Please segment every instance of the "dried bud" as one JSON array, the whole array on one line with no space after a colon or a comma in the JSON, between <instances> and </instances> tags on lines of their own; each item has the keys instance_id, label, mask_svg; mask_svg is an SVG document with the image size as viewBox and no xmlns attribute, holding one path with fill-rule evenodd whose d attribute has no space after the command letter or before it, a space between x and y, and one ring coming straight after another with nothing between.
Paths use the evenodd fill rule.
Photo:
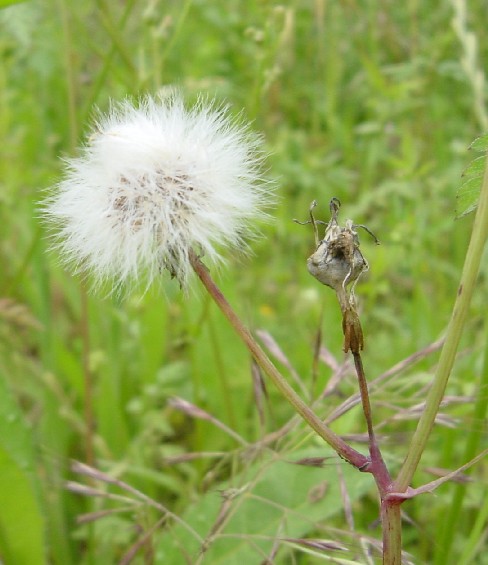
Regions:
<instances>
[{"instance_id":1,"label":"dried bud","mask_svg":"<svg viewBox=\"0 0 488 565\"><path fill-rule=\"evenodd\" d=\"M317 248L307 261L309 273L322 283L332 288L338 292L342 292L350 284L356 282L361 274L368 270L369 266L359 249L359 240L352 221L347 219L345 227L340 227L337 220L338 211L340 206L339 200L335 198L330 201L331 219L327 225L323 240L318 241L316 222L311 213L317 202L313 201L310 211L311 219L316 235Z\"/></svg>"},{"instance_id":2,"label":"dried bud","mask_svg":"<svg viewBox=\"0 0 488 565\"><path fill-rule=\"evenodd\" d=\"M344 310L343 311L343 316L342 325L344 336L344 350L346 353L350 350L355 354L359 353L359 351L363 349L364 345L363 333L359 317L354 307L352 306Z\"/></svg>"},{"instance_id":3,"label":"dried bud","mask_svg":"<svg viewBox=\"0 0 488 565\"><path fill-rule=\"evenodd\" d=\"M341 228L336 224L329 227L324 238L319 244L316 250L309 258L307 262L308 271L319 281L337 291L356 281L362 273L369 269L368 264L359 249L357 234L353 229L352 221L348 220L345 227Z\"/></svg>"},{"instance_id":4,"label":"dried bud","mask_svg":"<svg viewBox=\"0 0 488 565\"><path fill-rule=\"evenodd\" d=\"M346 352L350 350L356 353L363 348L363 336L360 321L355 308L354 287L361 274L369 269L369 265L359 249L359 239L355 228L361 227L373 236L376 242L379 243L375 236L364 226L355 226L351 220L347 220L344 227L339 226L337 219L340 203L336 197L330 201L331 218L326 227L324 238L319 241L317 225L325 223L314 219L313 210L317 201L313 201L309 211L310 215L310 220L306 222L296 222L302 224L312 223L315 235L316 251L307 259L307 267L310 274L323 284L328 286L335 290L343 313L343 328L345 339L344 348ZM351 289L346 288L352 283L353 285Z\"/></svg>"}]
</instances>

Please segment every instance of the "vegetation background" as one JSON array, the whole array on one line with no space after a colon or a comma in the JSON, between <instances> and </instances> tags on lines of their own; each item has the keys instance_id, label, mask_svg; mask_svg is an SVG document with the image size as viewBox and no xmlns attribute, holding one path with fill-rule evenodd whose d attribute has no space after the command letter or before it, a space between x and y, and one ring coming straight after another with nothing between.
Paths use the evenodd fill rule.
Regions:
<instances>
[{"instance_id":1,"label":"vegetation background","mask_svg":"<svg viewBox=\"0 0 488 565\"><path fill-rule=\"evenodd\" d=\"M312 230L293 223L292 218L306 220L311 200L318 200L317 215L328 220L328 200L335 195L343 202L342 214L368 226L382 241L378 248L365 233L361 247L372 268L357 288L366 338L364 362L370 382L441 337L449 318L471 227L471 216L455 220L456 196L472 139L487 129L485 63L488 59L486 3L480 0L428 2L292 0L280 3L269 0L30 1L14 5L4 0L0 16L0 390L0 553L6 564L210 563L379 563L378 505L372 478L354 472L298 421L270 385L264 395L247 353L197 284L188 297L163 273L162 288L119 301L88 295L79 280L61 268L39 220L38 203L60 177L61 155L72 155L85 134L95 105L106 110L110 101L178 85L190 101L203 92L243 112L264 135L269 153L269 176L277 180L279 202L251 257L229 257L227 266L216 275L227 297L254 331L259 330L272 355L283 352L279 365L324 418L336 418L332 428L366 448L364 420L353 400L357 385L341 350L340 312L332 292L307 275L305 262L313 247ZM467 462L487 440L487 271L485 262L462 347L441 414L415 480L417 486ZM488 563L486 540L488 466L482 461L461 481L405 504L404 541L413 563ZM384 453L393 472L402 462L436 362L436 353L405 364L372 387L374 416ZM70 469L73 459L89 464L125 484L83 469ZM205 419L193 407L174 404L179 396L213 416ZM319 327L323 346L318 363L314 353ZM289 422L288 433L269 437Z\"/></svg>"}]
</instances>

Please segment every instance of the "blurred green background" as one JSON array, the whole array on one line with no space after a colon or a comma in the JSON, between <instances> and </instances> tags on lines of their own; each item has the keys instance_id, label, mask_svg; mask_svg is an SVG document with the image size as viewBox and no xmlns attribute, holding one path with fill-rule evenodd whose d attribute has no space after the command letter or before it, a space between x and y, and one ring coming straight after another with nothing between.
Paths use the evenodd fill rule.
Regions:
<instances>
[{"instance_id":1,"label":"blurred green background","mask_svg":"<svg viewBox=\"0 0 488 565\"><path fill-rule=\"evenodd\" d=\"M372 479L349 468L301 424L271 386L256 396L249 356L196 281L188 297L163 273L161 287L119 300L89 295L78 279L60 267L39 218L38 203L59 179L63 155L73 155L87 132L95 106L106 110L110 101L178 86L190 101L202 93L229 103L234 113L242 112L265 137L269 173L277 184L278 203L250 257L229 256L227 266L214 274L229 300L253 331L267 331L288 359L276 361L304 397L314 398L317 413L326 418L356 393L356 382L343 354L339 307L332 292L307 275L306 258L314 248L312 229L291 222L306 219L311 200L318 200L317 217L328 220L328 202L333 195L342 201L341 217L366 225L381 239L380 247L362 233L362 250L372 268L356 288L367 342L363 360L370 382L441 336L449 320L473 219L469 216L456 220L456 192L464 169L475 156L467 150L472 140L487 129L485 69L488 53L486 2L355 1L129 0L1 2L0 6L0 231L0 556L7 565L142 563L257 563L380 562L377 496ZM462 347L440 416L414 483L416 487L462 465L486 444L486 265L485 261ZM483 461L462 481L405 504L404 543L413 563L487 563L486 533L488 468ZM372 386L374 416L387 462L394 473L402 462L437 360L434 353ZM335 420L331 426L365 452L365 428L360 408L352 407ZM174 395L201 407L239 436L167 404ZM87 463L125 484L110 483L106 477L70 470L72 459ZM313 361L318 329L325 349L318 364ZM295 541L307 538L328 540L318 547ZM291 421L286 435L268 436ZM77 481L78 494L66 488L65 481ZM319 468L309 463L325 456ZM322 395L334 377L335 386Z\"/></svg>"}]
</instances>

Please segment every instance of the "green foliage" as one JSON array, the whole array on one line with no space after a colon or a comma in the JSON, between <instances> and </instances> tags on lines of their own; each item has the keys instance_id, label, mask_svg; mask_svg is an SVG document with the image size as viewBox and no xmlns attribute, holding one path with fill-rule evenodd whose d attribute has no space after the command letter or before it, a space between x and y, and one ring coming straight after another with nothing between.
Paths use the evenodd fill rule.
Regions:
<instances>
[{"instance_id":1,"label":"green foliage","mask_svg":"<svg viewBox=\"0 0 488 565\"><path fill-rule=\"evenodd\" d=\"M31 563L35 565L45 563L45 545L44 524L40 502L40 486L35 477L36 455L34 451L32 432L28 427L16 402L6 385L5 379L0 379L0 474L4 487L0 492L0 506L2 510L0 518L0 553L6 563Z\"/></svg>"},{"instance_id":2,"label":"green foliage","mask_svg":"<svg viewBox=\"0 0 488 565\"><path fill-rule=\"evenodd\" d=\"M483 155L475 158L465 169L463 176L468 178L457 191L457 217L462 217L474 211L477 207L483 175L486 167L486 154L488 150L488 133L486 135L479 137L472 142L470 149L476 151L483 152Z\"/></svg>"},{"instance_id":3,"label":"green foliage","mask_svg":"<svg viewBox=\"0 0 488 565\"><path fill-rule=\"evenodd\" d=\"M288 461L272 453L260 455L257 461L246 466L243 476L237 475L232 478L232 485L224 484L220 492L210 491L190 505L185 515L185 526L172 527L167 534L160 539L156 550L156 561L162 563L177 563L182 561L184 555L194 560L201 550L203 538L205 550L205 562L217 564L257 563L266 558L277 544L281 546L284 554L291 553L286 543L288 538L306 538L311 532L320 531L320 536L329 537L335 534L326 527L326 523L342 511L341 480L347 489L352 504L367 493L370 487L368 476L359 475L351 468L345 468L346 479L334 466L317 467L300 465L292 462L325 455L323 449L294 452ZM209 534L209 518L216 529ZM345 544L355 545L350 539ZM231 488L238 484L241 488ZM338 554L332 550L331 555Z\"/></svg>"},{"instance_id":4,"label":"green foliage","mask_svg":"<svg viewBox=\"0 0 488 565\"><path fill-rule=\"evenodd\" d=\"M471 218L453 219L475 207L485 161L466 152L470 142L486 130L479 105L482 62L488 55L483 2L470 3L465 25L452 28L452 4L367 2L184 1L70 2L64 1L13 4L0 11L0 393L1 558L7 563L102 564L118 562L133 549L135 563L181 563L197 559L200 546L189 527L209 543L201 563L261 562L271 554L275 563L317 563L322 558L366 561L380 530L370 528L379 517L372 478L352 471L312 437L270 385L256 401L251 378L251 362L225 322L197 286L187 297L163 274L161 288L120 300L87 295L81 283L60 267L38 219L37 203L59 178L60 156L74 153L96 105L106 110L110 98L119 99L178 85L190 100L202 92L229 102L236 113L242 109L266 138L271 176L277 180L279 200L272 225L262 227L264 238L252 243L254 257L232 257L216 277L228 299L253 330L262 328L272 335L298 376L300 394L316 399L315 408L337 432L358 439L358 449L365 450L363 417L353 401L358 385L343 363L340 315L333 293L309 277L304 264L314 245L312 229L292 224L292 219L306 220L311 200L318 200L317 218L328 220L328 202L333 195L342 201L342 215L367 226L381 239L379 248L365 236L360 246L372 269L357 287L366 341L364 364L372 389L374 420L389 465L394 472L402 462L437 360L429 355L389 376L387 370L438 338L448 322L469 235ZM486 268L474 300L463 353L457 362L443 411L421 464L415 487L466 462L486 440ZM471 471L472 483L444 485L433 498L427 495L405 504L404 545L415 563L486 563L486 463ZM92 479L68 471L71 458L87 462L164 506L167 512L116 485L96 479L97 496L87 490L84 497L65 489L66 479L93 488ZM176 396L186 399L229 427L242 441L209 422L172 408L168 400ZM301 538L335 540L344 550L305 552L304 546L282 540ZM319 328L332 358L321 356L314 381L314 343ZM293 464L305 455L330 458L319 468ZM234 493L226 520L216 529L224 500L219 493ZM477 44L478 57L464 57L466 29ZM263 446L263 441L287 423L289 432ZM330 392L320 395L337 375L334 363L345 370ZM486 152L486 135L473 143L473 151ZM284 375L293 383L293 371L283 366Z\"/></svg>"},{"instance_id":5,"label":"green foliage","mask_svg":"<svg viewBox=\"0 0 488 565\"><path fill-rule=\"evenodd\" d=\"M0 9L3 8L5 8L14 4L17 4L25 1L27 0L0 0Z\"/></svg>"}]
</instances>

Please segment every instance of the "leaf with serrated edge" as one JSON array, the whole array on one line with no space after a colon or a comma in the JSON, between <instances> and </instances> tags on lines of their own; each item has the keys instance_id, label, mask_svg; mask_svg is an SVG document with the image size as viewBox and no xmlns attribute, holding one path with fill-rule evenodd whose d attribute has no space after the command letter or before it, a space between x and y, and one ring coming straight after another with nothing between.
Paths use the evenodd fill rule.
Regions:
<instances>
[{"instance_id":1,"label":"leaf with serrated edge","mask_svg":"<svg viewBox=\"0 0 488 565\"><path fill-rule=\"evenodd\" d=\"M465 182L458 190L456 197L457 202L456 211L456 218L460 218L468 214L476 209L479 197L482 179L479 177L474 177Z\"/></svg>"},{"instance_id":2,"label":"leaf with serrated edge","mask_svg":"<svg viewBox=\"0 0 488 565\"><path fill-rule=\"evenodd\" d=\"M488 151L488 134L479 137L474 140L471 144L469 148L470 150L477 151Z\"/></svg>"},{"instance_id":3,"label":"leaf with serrated edge","mask_svg":"<svg viewBox=\"0 0 488 565\"><path fill-rule=\"evenodd\" d=\"M486 158L483 154L482 156L476 158L468 165L463 173L463 176L475 176L479 177L483 174L486 164Z\"/></svg>"}]
</instances>

